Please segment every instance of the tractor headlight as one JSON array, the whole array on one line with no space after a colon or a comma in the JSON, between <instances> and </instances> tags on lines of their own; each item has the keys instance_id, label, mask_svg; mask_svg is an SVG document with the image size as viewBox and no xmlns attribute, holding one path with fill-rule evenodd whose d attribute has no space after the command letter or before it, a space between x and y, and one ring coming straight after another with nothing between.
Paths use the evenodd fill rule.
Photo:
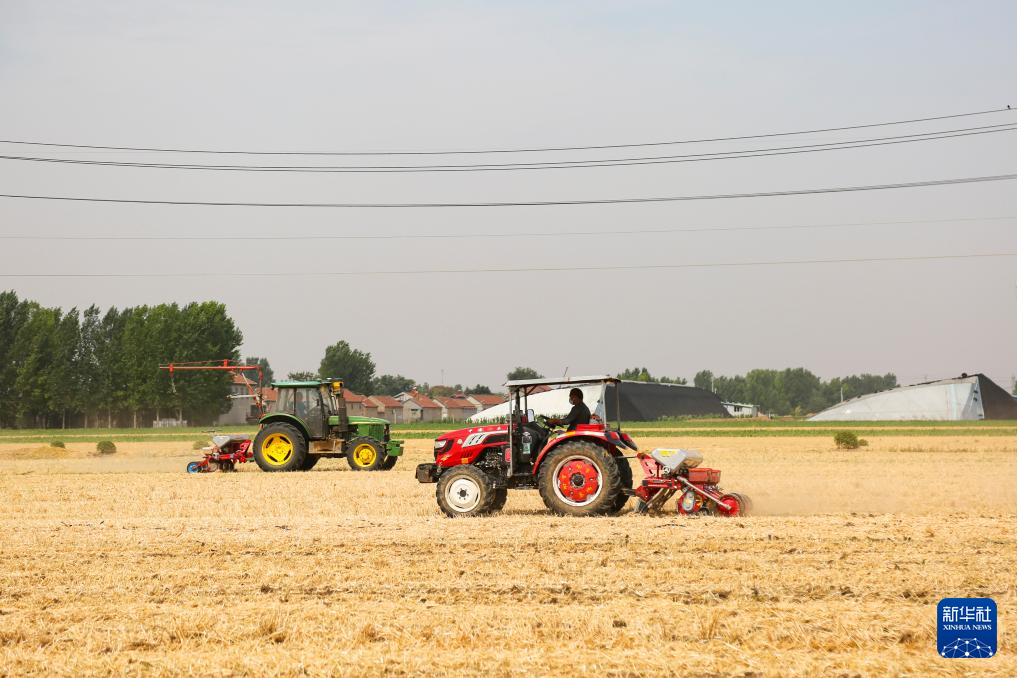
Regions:
<instances>
[{"instance_id":1,"label":"tractor headlight","mask_svg":"<svg viewBox=\"0 0 1017 678\"><path fill-rule=\"evenodd\" d=\"M444 440L436 440L434 444L434 458L437 459L440 454L447 452L450 450L454 443L454 439L448 439Z\"/></svg>"}]
</instances>

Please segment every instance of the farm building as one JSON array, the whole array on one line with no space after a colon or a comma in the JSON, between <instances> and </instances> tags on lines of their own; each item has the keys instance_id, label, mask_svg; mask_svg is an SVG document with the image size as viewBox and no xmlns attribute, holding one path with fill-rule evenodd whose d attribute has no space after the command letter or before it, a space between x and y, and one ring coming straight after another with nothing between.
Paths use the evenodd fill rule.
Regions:
<instances>
[{"instance_id":1,"label":"farm building","mask_svg":"<svg viewBox=\"0 0 1017 678\"><path fill-rule=\"evenodd\" d=\"M364 406L365 396L359 395L348 389L343 391L343 397L346 403L347 414L350 416L365 416L365 410Z\"/></svg>"},{"instance_id":2,"label":"farm building","mask_svg":"<svg viewBox=\"0 0 1017 678\"><path fill-rule=\"evenodd\" d=\"M688 416L703 416L725 418L730 416L718 396L708 391L693 386L625 381L621 383L619 394L622 419L628 421L654 421L662 418ZM571 407L568 400L569 388L558 388L530 395L527 404L536 414L559 415L567 413ZM593 413L611 420L615 419L615 403L614 386L594 384L580 387L584 394L584 401ZM510 408L507 402L479 413L470 418L471 421L485 421L506 417Z\"/></svg>"},{"instance_id":3,"label":"farm building","mask_svg":"<svg viewBox=\"0 0 1017 678\"><path fill-rule=\"evenodd\" d=\"M414 389L408 392L401 393L394 397L402 402L404 415L403 422L426 421L441 421L442 406L438 403Z\"/></svg>"},{"instance_id":4,"label":"farm building","mask_svg":"<svg viewBox=\"0 0 1017 678\"><path fill-rule=\"evenodd\" d=\"M472 402L464 397L437 397L433 399L442 407L442 412L441 417L443 421L464 421L475 414L479 411L476 405Z\"/></svg>"},{"instance_id":5,"label":"farm building","mask_svg":"<svg viewBox=\"0 0 1017 678\"><path fill-rule=\"evenodd\" d=\"M758 415L758 406L745 403L723 402L722 404L731 416L737 418L750 417L754 417Z\"/></svg>"},{"instance_id":6,"label":"farm building","mask_svg":"<svg viewBox=\"0 0 1017 678\"><path fill-rule=\"evenodd\" d=\"M506 397L501 395L493 394L473 394L464 396L476 406L477 412L482 412L482 411L500 404L506 401Z\"/></svg>"},{"instance_id":7,"label":"farm building","mask_svg":"<svg viewBox=\"0 0 1017 678\"><path fill-rule=\"evenodd\" d=\"M365 411L367 402L372 404L376 413L372 415L386 419L393 424L404 423L404 414L403 403L391 396L383 395L370 396L365 402Z\"/></svg>"},{"instance_id":8,"label":"farm building","mask_svg":"<svg viewBox=\"0 0 1017 678\"><path fill-rule=\"evenodd\" d=\"M963 373L960 377L917 384L862 396L840 403L813 416L810 421L881 421L936 420L953 421L991 419L1017 419L1017 401L1003 389L983 374L968 375Z\"/></svg>"}]
</instances>

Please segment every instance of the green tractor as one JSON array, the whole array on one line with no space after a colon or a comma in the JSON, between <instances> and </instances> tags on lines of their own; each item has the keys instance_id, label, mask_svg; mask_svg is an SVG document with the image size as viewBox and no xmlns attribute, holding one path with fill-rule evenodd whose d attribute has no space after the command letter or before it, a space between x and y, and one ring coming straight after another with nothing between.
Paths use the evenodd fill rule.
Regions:
<instances>
[{"instance_id":1,"label":"green tractor","mask_svg":"<svg viewBox=\"0 0 1017 678\"><path fill-rule=\"evenodd\" d=\"M390 422L379 418L348 415L341 380L330 380L276 382L272 385L278 390L278 402L260 420L261 427L253 443L253 457L260 468L266 472L310 470L322 457L345 457L353 470L363 471L386 470L393 468L402 451L402 441L390 440Z\"/></svg>"}]
</instances>

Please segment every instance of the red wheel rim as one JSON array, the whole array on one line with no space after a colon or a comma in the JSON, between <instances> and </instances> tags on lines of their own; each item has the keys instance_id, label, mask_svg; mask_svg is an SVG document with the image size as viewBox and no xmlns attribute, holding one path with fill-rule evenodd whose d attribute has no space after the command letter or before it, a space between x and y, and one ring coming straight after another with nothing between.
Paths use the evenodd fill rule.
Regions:
<instances>
[{"instance_id":1,"label":"red wheel rim","mask_svg":"<svg viewBox=\"0 0 1017 678\"><path fill-rule=\"evenodd\" d=\"M595 464L585 458L572 458L559 466L555 480L559 495L565 500L574 504L582 504L587 503L597 496L601 487L600 472Z\"/></svg>"},{"instance_id":2,"label":"red wheel rim","mask_svg":"<svg viewBox=\"0 0 1017 678\"><path fill-rule=\"evenodd\" d=\"M721 513L729 517L737 517L741 515L744 510L740 501L737 497L730 495L724 495L720 500L720 504L727 508L727 510L721 509Z\"/></svg>"}]
</instances>

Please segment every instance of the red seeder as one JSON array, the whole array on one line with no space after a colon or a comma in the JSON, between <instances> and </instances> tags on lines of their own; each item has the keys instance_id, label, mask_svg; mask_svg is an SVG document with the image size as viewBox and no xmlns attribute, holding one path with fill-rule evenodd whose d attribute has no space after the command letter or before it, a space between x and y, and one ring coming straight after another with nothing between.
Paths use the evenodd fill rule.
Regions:
<instances>
[{"instance_id":1,"label":"red seeder","mask_svg":"<svg viewBox=\"0 0 1017 678\"><path fill-rule=\"evenodd\" d=\"M680 514L692 515L700 513L731 517L746 515L751 509L751 501L744 494L726 493L719 488L721 470L699 467L703 457L698 451L657 448L650 452L637 454L645 476L640 486L634 489L634 493L641 501L636 511L647 512L661 509L667 500L678 493L677 509Z\"/></svg>"},{"instance_id":2,"label":"red seeder","mask_svg":"<svg viewBox=\"0 0 1017 678\"><path fill-rule=\"evenodd\" d=\"M234 471L237 463L245 463L251 459L253 454L251 447L252 440L242 435L213 435L212 440L212 445L204 449L205 454L204 459L187 463L187 473L206 473L218 470L223 472Z\"/></svg>"}]
</instances>

